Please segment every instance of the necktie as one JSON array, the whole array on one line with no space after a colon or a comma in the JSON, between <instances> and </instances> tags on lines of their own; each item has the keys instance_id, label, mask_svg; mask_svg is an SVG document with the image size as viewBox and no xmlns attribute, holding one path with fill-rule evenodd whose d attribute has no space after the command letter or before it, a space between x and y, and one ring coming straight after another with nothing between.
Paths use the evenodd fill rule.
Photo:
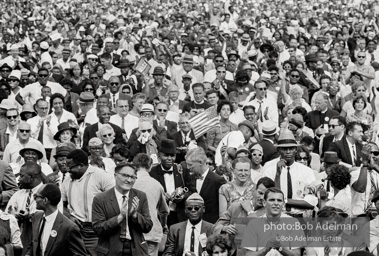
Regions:
<instances>
[{"instance_id":1,"label":"necktie","mask_svg":"<svg viewBox=\"0 0 379 256\"><path fill-rule=\"evenodd\" d=\"M42 250L42 245L41 247L42 240L42 236L44 229L44 228L46 221L45 217L43 217L41 223L41 227L39 231L38 240L37 249L36 251L38 256L42 256L43 255Z\"/></svg>"},{"instance_id":2,"label":"necktie","mask_svg":"<svg viewBox=\"0 0 379 256\"><path fill-rule=\"evenodd\" d=\"M191 252L195 252L194 249L195 240L195 236L194 229L195 231L195 226L193 226L192 229L191 235L190 246L190 250Z\"/></svg>"},{"instance_id":3,"label":"necktie","mask_svg":"<svg viewBox=\"0 0 379 256\"><path fill-rule=\"evenodd\" d=\"M292 193L293 195L292 187L292 183L290 171L290 167L287 167L287 195L287 199L292 199ZM291 211L291 207L287 206L286 207L286 211L289 212Z\"/></svg>"},{"instance_id":4,"label":"necktie","mask_svg":"<svg viewBox=\"0 0 379 256\"><path fill-rule=\"evenodd\" d=\"M167 170L162 170L163 175L164 174L168 174L172 175L173 173L173 171Z\"/></svg>"},{"instance_id":5,"label":"necktie","mask_svg":"<svg viewBox=\"0 0 379 256\"><path fill-rule=\"evenodd\" d=\"M42 122L42 124L40 128L37 140L41 142L43 145L43 134L44 126L44 122Z\"/></svg>"},{"instance_id":6,"label":"necktie","mask_svg":"<svg viewBox=\"0 0 379 256\"><path fill-rule=\"evenodd\" d=\"M280 176L281 172L280 167L277 167L277 175L275 175L279 178L275 178L275 187L279 188L280 190L281 186L280 181Z\"/></svg>"},{"instance_id":7,"label":"necktie","mask_svg":"<svg viewBox=\"0 0 379 256\"><path fill-rule=\"evenodd\" d=\"M263 122L263 118L262 107L262 102L259 102L258 116L260 121Z\"/></svg>"},{"instance_id":8,"label":"necktie","mask_svg":"<svg viewBox=\"0 0 379 256\"><path fill-rule=\"evenodd\" d=\"M125 117L122 117L122 119L121 128L125 130L125 126L124 128L125 122Z\"/></svg>"},{"instance_id":9,"label":"necktie","mask_svg":"<svg viewBox=\"0 0 379 256\"><path fill-rule=\"evenodd\" d=\"M352 145L353 156L352 163L353 166L356 166L356 156L355 147L356 146Z\"/></svg>"},{"instance_id":10,"label":"necktie","mask_svg":"<svg viewBox=\"0 0 379 256\"><path fill-rule=\"evenodd\" d=\"M292 192L293 194L292 187L292 183L290 171L290 167L287 167L287 171L288 169L287 174L287 199L292 199Z\"/></svg>"},{"instance_id":11,"label":"necktie","mask_svg":"<svg viewBox=\"0 0 379 256\"><path fill-rule=\"evenodd\" d=\"M121 225L120 238L125 239L131 240L131 237L129 232L128 223L128 216L126 216L126 218L122 221ZM123 206L128 199L127 196L123 195L122 197L123 201L122 200L122 204ZM128 207L127 205L126 208L128 208ZM128 211L128 209L127 209L127 213Z\"/></svg>"},{"instance_id":12,"label":"necktie","mask_svg":"<svg viewBox=\"0 0 379 256\"><path fill-rule=\"evenodd\" d=\"M30 188L28 195L26 203L26 211L28 212L30 211L30 207L32 195L32 191Z\"/></svg>"},{"instance_id":13,"label":"necktie","mask_svg":"<svg viewBox=\"0 0 379 256\"><path fill-rule=\"evenodd\" d=\"M116 95L112 94L112 104L114 110L115 108L115 96Z\"/></svg>"},{"instance_id":14,"label":"necktie","mask_svg":"<svg viewBox=\"0 0 379 256\"><path fill-rule=\"evenodd\" d=\"M329 192L330 192L330 180L327 180L326 191Z\"/></svg>"},{"instance_id":15,"label":"necktie","mask_svg":"<svg viewBox=\"0 0 379 256\"><path fill-rule=\"evenodd\" d=\"M66 173L62 173L62 184L65 178Z\"/></svg>"}]
</instances>

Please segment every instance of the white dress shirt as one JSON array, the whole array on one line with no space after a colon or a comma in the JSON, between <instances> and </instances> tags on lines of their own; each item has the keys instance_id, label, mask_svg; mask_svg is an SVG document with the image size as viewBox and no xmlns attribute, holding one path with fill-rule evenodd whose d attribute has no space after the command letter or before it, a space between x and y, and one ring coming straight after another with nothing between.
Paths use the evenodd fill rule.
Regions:
<instances>
[{"instance_id":1,"label":"white dress shirt","mask_svg":"<svg viewBox=\"0 0 379 256\"><path fill-rule=\"evenodd\" d=\"M261 100L259 100L256 98L248 103L248 105L253 105L255 108L256 113L258 113L260 105L260 101L261 103L261 109L262 113L263 121L268 120L270 120L278 124L279 120L279 114L277 104L275 101L268 97L265 98ZM262 123L258 116L257 117L259 126L261 127ZM265 118L265 112L267 108L267 117L268 119Z\"/></svg>"},{"instance_id":2,"label":"white dress shirt","mask_svg":"<svg viewBox=\"0 0 379 256\"><path fill-rule=\"evenodd\" d=\"M351 157L353 165L354 167L355 165L355 161L357 157L356 145L350 143L349 140L346 139L348 146L349 146L349 150Z\"/></svg>"},{"instance_id":3,"label":"white dress shirt","mask_svg":"<svg viewBox=\"0 0 379 256\"><path fill-rule=\"evenodd\" d=\"M190 251L191 241L191 237L192 229L193 225L191 224L189 220L187 222L185 234L184 247L184 252L188 252ZM200 256L198 255L199 249L199 238L201 233L202 221L199 222L199 223L194 226L195 227L194 232L194 253L196 256Z\"/></svg>"},{"instance_id":4,"label":"white dress shirt","mask_svg":"<svg viewBox=\"0 0 379 256\"><path fill-rule=\"evenodd\" d=\"M44 121L43 132L43 143L42 143L44 147L50 149L50 148L54 148L57 146L55 141L53 137L54 137L54 131L57 131L57 127L54 128L55 125L50 123L49 127L46 122L47 121ZM38 126L41 117L38 115L34 117L27 120L27 121L31 126L31 132L32 138L36 139L38 140L40 129Z\"/></svg>"},{"instance_id":5,"label":"white dress shirt","mask_svg":"<svg viewBox=\"0 0 379 256\"><path fill-rule=\"evenodd\" d=\"M73 122L77 124L77 120L74 114L64 109L61 111L63 112L59 120L58 118L54 112L53 112L49 115L51 116L50 125L50 130L54 136L57 133L58 129L58 125L62 123L69 121L67 120L72 120Z\"/></svg>"},{"instance_id":6,"label":"white dress shirt","mask_svg":"<svg viewBox=\"0 0 379 256\"><path fill-rule=\"evenodd\" d=\"M201 190L204 182L204 180L207 175L209 171L209 169L207 169L202 175L202 179L196 179L196 188L198 192L199 194Z\"/></svg>"},{"instance_id":7,"label":"white dress shirt","mask_svg":"<svg viewBox=\"0 0 379 256\"><path fill-rule=\"evenodd\" d=\"M58 232L56 230L52 230L54 223L58 214L58 210L56 210L56 211L48 216L43 216L46 220L43 232L42 230L39 232L42 232L41 243L42 255L46 254L45 253L45 250L50 237L51 236L53 237L52 231ZM41 224L42 226L42 223ZM41 226L40 227L41 229Z\"/></svg>"},{"instance_id":8,"label":"white dress shirt","mask_svg":"<svg viewBox=\"0 0 379 256\"><path fill-rule=\"evenodd\" d=\"M133 130L138 127L139 118L130 114L127 114L125 117L124 123L124 127L122 127L122 118L120 115L116 114L110 117L110 121L109 122L116 125L125 130L128 139L129 139Z\"/></svg>"},{"instance_id":9,"label":"white dress shirt","mask_svg":"<svg viewBox=\"0 0 379 256\"><path fill-rule=\"evenodd\" d=\"M129 193L130 193L129 191L124 195L119 192L116 188L114 188L116 197L120 210L121 213L123 201L123 196L126 196L126 201L130 200L129 199ZM127 228L126 234L129 234L130 237L130 232L129 230L128 223L126 223L126 230ZM127 214L129 212L128 208L127 210ZM126 206L129 208L129 205ZM128 216L127 217L128 219Z\"/></svg>"},{"instance_id":10,"label":"white dress shirt","mask_svg":"<svg viewBox=\"0 0 379 256\"><path fill-rule=\"evenodd\" d=\"M38 82L36 82L31 84L27 85L19 92L25 103L29 103L33 105L35 104L38 99L42 98L42 85ZM67 92L59 83L48 81L46 85L47 86L51 88L51 92L52 94L56 93L60 93L65 97Z\"/></svg>"}]
</instances>

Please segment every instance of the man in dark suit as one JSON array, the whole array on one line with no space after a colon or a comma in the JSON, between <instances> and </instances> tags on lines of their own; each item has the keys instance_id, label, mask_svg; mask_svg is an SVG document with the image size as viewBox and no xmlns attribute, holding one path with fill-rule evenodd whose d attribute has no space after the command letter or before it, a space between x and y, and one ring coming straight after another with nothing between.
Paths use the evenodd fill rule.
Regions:
<instances>
[{"instance_id":1,"label":"man in dark suit","mask_svg":"<svg viewBox=\"0 0 379 256\"><path fill-rule=\"evenodd\" d=\"M337 152L338 158L340 158L342 162L349 165L354 167L361 165L361 155L362 155L361 151L363 146L360 142L362 139L363 133L363 129L360 123L354 121L347 124L346 130L346 134L341 140L333 142L329 147L328 151L332 151Z\"/></svg>"},{"instance_id":2,"label":"man in dark suit","mask_svg":"<svg viewBox=\"0 0 379 256\"><path fill-rule=\"evenodd\" d=\"M327 127L331 118L340 114L336 111L328 108L328 95L324 94L325 93L320 93L315 97L316 110L312 111L307 114L307 117L305 125L310 128L314 130L316 136L320 136L327 133L328 131Z\"/></svg>"},{"instance_id":3,"label":"man in dark suit","mask_svg":"<svg viewBox=\"0 0 379 256\"><path fill-rule=\"evenodd\" d=\"M189 152L186 155L186 160L187 168L193 173L192 178L193 186L195 186L197 191L204 200L206 209L204 214L203 219L209 222L214 224L218 220L219 216L219 189L222 185L226 183L224 178L209 170L209 166L207 164L207 157L204 150L199 147L187 151Z\"/></svg>"},{"instance_id":4,"label":"man in dark suit","mask_svg":"<svg viewBox=\"0 0 379 256\"><path fill-rule=\"evenodd\" d=\"M168 104L165 102L159 102L155 107L155 113L156 119L153 120L153 126L156 131L158 126L163 128L166 129L167 133L171 135L177 132L177 123L172 121L167 120L166 118L169 108Z\"/></svg>"},{"instance_id":5,"label":"man in dark suit","mask_svg":"<svg viewBox=\"0 0 379 256\"><path fill-rule=\"evenodd\" d=\"M111 55L112 59L112 65L116 67L118 67L121 57L121 56L115 53L114 52L114 43L113 39L109 38L106 38L105 40L105 44L104 51L105 53L109 53Z\"/></svg>"},{"instance_id":6,"label":"man in dark suit","mask_svg":"<svg viewBox=\"0 0 379 256\"><path fill-rule=\"evenodd\" d=\"M163 256L171 256L194 255L195 251L197 255L202 255L203 251L205 251L206 243L207 238L212 234L212 224L202 219L205 210L203 198L197 193L193 193L186 201L186 207L185 211L189 221L184 221L174 225L170 227L169 233L167 238L166 247ZM191 252L193 254L184 254Z\"/></svg>"},{"instance_id":7,"label":"man in dark suit","mask_svg":"<svg viewBox=\"0 0 379 256\"><path fill-rule=\"evenodd\" d=\"M153 224L150 216L147 198L145 193L141 191L132 188L137 177L137 171L134 165L128 163L115 167L115 173L116 187L99 194L93 199L92 218L94 229L99 237L97 251L97 255L117 255L130 256L134 255L143 256L148 256L148 245L144 238L143 234L149 232L152 228Z\"/></svg>"},{"instance_id":8,"label":"man in dark suit","mask_svg":"<svg viewBox=\"0 0 379 256\"><path fill-rule=\"evenodd\" d=\"M114 139L115 144L120 143L125 143L125 141L123 137L124 130L123 130L119 127L109 122L111 114L110 109L108 106L102 106L98 108L97 112L98 114L99 122L92 125L87 126L84 131L83 140L83 150L88 151L87 149L89 140L94 137L97 137L97 133L99 129L99 126L103 124L107 124L111 125L115 133L115 141Z\"/></svg>"},{"instance_id":9,"label":"man in dark suit","mask_svg":"<svg viewBox=\"0 0 379 256\"><path fill-rule=\"evenodd\" d=\"M174 141L165 139L161 141L159 148L159 155L161 160L161 164L154 167L150 170L150 176L157 180L163 186L166 198L170 207L170 212L168 216L167 223L169 227L172 225L187 219L184 209L185 205L185 200L189 195L189 194L197 191L191 182L190 176L187 170L183 169L181 165L175 164L176 148ZM180 193L181 188L188 191L185 193Z\"/></svg>"},{"instance_id":10,"label":"man in dark suit","mask_svg":"<svg viewBox=\"0 0 379 256\"><path fill-rule=\"evenodd\" d=\"M32 218L33 227L32 236L32 241L27 250L26 255L29 256L37 256L41 255L48 256L54 256L87 255L87 253L78 226L57 210L57 206L61 199L61 193L59 187L54 184L45 184L33 195L36 202L36 209L42 211L37 211Z\"/></svg>"},{"instance_id":11,"label":"man in dark suit","mask_svg":"<svg viewBox=\"0 0 379 256\"><path fill-rule=\"evenodd\" d=\"M74 85L72 81L68 79L63 79L61 82L62 87L63 87L66 89L67 93L65 96L64 109L68 111L73 113L76 116L78 116L78 112L79 108L78 104L79 96L77 93L71 91L73 86Z\"/></svg>"},{"instance_id":12,"label":"man in dark suit","mask_svg":"<svg viewBox=\"0 0 379 256\"><path fill-rule=\"evenodd\" d=\"M118 68L120 68L121 74L121 75L117 77L120 79L121 85L122 85L129 82L130 76L132 75L131 70L132 65L129 60L125 59L121 59L123 60L120 60Z\"/></svg>"},{"instance_id":13,"label":"man in dark suit","mask_svg":"<svg viewBox=\"0 0 379 256\"><path fill-rule=\"evenodd\" d=\"M170 110L179 114L183 112L182 111L184 107L187 102L183 100L179 100L179 88L175 85L171 85L168 89L168 103Z\"/></svg>"},{"instance_id":14,"label":"man in dark suit","mask_svg":"<svg viewBox=\"0 0 379 256\"><path fill-rule=\"evenodd\" d=\"M329 134L326 134L320 138L319 152L321 157L323 157L325 152L329 149L330 146L333 142L341 140L344 137L345 133L346 125L346 121L344 117L340 116L335 116L330 119L328 129L329 127Z\"/></svg>"},{"instance_id":15,"label":"man in dark suit","mask_svg":"<svg viewBox=\"0 0 379 256\"><path fill-rule=\"evenodd\" d=\"M279 152L278 152L276 147L274 146L275 138L276 134L278 133L279 129L276 124L276 123L270 120L267 120L262 123L262 130L263 138L259 143L263 150L263 154L262 165L263 165L267 162L280 156Z\"/></svg>"},{"instance_id":16,"label":"man in dark suit","mask_svg":"<svg viewBox=\"0 0 379 256\"><path fill-rule=\"evenodd\" d=\"M185 156L188 150L188 146L192 143L196 142L198 146L203 148L205 152L207 148L207 146L206 141L202 135L200 138L196 139L193 131L189 123L190 116L188 113L184 113L180 116L179 123L179 131L173 134L169 138L174 140L176 147L177 151L176 158L176 163L180 163L185 160Z\"/></svg>"}]
</instances>

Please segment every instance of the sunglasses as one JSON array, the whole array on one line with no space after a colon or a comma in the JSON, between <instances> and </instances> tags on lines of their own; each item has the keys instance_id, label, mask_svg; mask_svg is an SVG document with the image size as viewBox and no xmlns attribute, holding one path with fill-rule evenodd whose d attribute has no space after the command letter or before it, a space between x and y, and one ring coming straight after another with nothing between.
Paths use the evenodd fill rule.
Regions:
<instances>
[{"instance_id":1,"label":"sunglasses","mask_svg":"<svg viewBox=\"0 0 379 256\"><path fill-rule=\"evenodd\" d=\"M97 77L91 77L90 79L96 80L100 78Z\"/></svg>"},{"instance_id":2,"label":"sunglasses","mask_svg":"<svg viewBox=\"0 0 379 256\"><path fill-rule=\"evenodd\" d=\"M45 78L49 76L47 74L45 75L39 74L40 79L41 78Z\"/></svg>"},{"instance_id":3,"label":"sunglasses","mask_svg":"<svg viewBox=\"0 0 379 256\"><path fill-rule=\"evenodd\" d=\"M175 154L165 154L166 157L175 157Z\"/></svg>"},{"instance_id":4,"label":"sunglasses","mask_svg":"<svg viewBox=\"0 0 379 256\"><path fill-rule=\"evenodd\" d=\"M292 75L290 76L293 78L300 78L300 76Z\"/></svg>"},{"instance_id":5,"label":"sunglasses","mask_svg":"<svg viewBox=\"0 0 379 256\"><path fill-rule=\"evenodd\" d=\"M196 210L194 211L198 211L202 208L198 206L193 206L195 207L187 207L187 210L189 211Z\"/></svg>"},{"instance_id":6,"label":"sunglasses","mask_svg":"<svg viewBox=\"0 0 379 256\"><path fill-rule=\"evenodd\" d=\"M102 147L90 147L90 150L99 151L103 149Z\"/></svg>"},{"instance_id":7,"label":"sunglasses","mask_svg":"<svg viewBox=\"0 0 379 256\"><path fill-rule=\"evenodd\" d=\"M373 154L375 156L379 156L379 151L372 151L371 154Z\"/></svg>"},{"instance_id":8,"label":"sunglasses","mask_svg":"<svg viewBox=\"0 0 379 256\"><path fill-rule=\"evenodd\" d=\"M30 131L31 130L27 130L19 129L19 132L22 133L29 133Z\"/></svg>"},{"instance_id":9,"label":"sunglasses","mask_svg":"<svg viewBox=\"0 0 379 256\"><path fill-rule=\"evenodd\" d=\"M149 133L153 130L151 129L147 129L145 130L141 130L142 133L148 132Z\"/></svg>"},{"instance_id":10,"label":"sunglasses","mask_svg":"<svg viewBox=\"0 0 379 256\"><path fill-rule=\"evenodd\" d=\"M341 125L329 125L330 128L335 129L333 128L337 127Z\"/></svg>"},{"instance_id":11,"label":"sunglasses","mask_svg":"<svg viewBox=\"0 0 379 256\"><path fill-rule=\"evenodd\" d=\"M217 73L226 73L226 71L217 71Z\"/></svg>"},{"instance_id":12,"label":"sunglasses","mask_svg":"<svg viewBox=\"0 0 379 256\"><path fill-rule=\"evenodd\" d=\"M358 56L358 58L365 58L365 56Z\"/></svg>"},{"instance_id":13,"label":"sunglasses","mask_svg":"<svg viewBox=\"0 0 379 256\"><path fill-rule=\"evenodd\" d=\"M263 88L256 88L261 91L266 91L268 89L265 87Z\"/></svg>"},{"instance_id":14,"label":"sunglasses","mask_svg":"<svg viewBox=\"0 0 379 256\"><path fill-rule=\"evenodd\" d=\"M119 85L119 83L110 83L111 86L115 86Z\"/></svg>"},{"instance_id":15,"label":"sunglasses","mask_svg":"<svg viewBox=\"0 0 379 256\"><path fill-rule=\"evenodd\" d=\"M18 116L16 115L12 115L14 116L7 116L8 119L17 119Z\"/></svg>"},{"instance_id":16,"label":"sunglasses","mask_svg":"<svg viewBox=\"0 0 379 256\"><path fill-rule=\"evenodd\" d=\"M1 72L9 72L7 73L12 72L10 70L6 69L5 70L1 70Z\"/></svg>"},{"instance_id":17,"label":"sunglasses","mask_svg":"<svg viewBox=\"0 0 379 256\"><path fill-rule=\"evenodd\" d=\"M104 134L103 137L105 138L110 137L114 134Z\"/></svg>"},{"instance_id":18,"label":"sunglasses","mask_svg":"<svg viewBox=\"0 0 379 256\"><path fill-rule=\"evenodd\" d=\"M93 91L93 89L91 88L88 88L84 89L84 91Z\"/></svg>"},{"instance_id":19,"label":"sunglasses","mask_svg":"<svg viewBox=\"0 0 379 256\"><path fill-rule=\"evenodd\" d=\"M215 63L223 63L225 61L221 60L215 60Z\"/></svg>"},{"instance_id":20,"label":"sunglasses","mask_svg":"<svg viewBox=\"0 0 379 256\"><path fill-rule=\"evenodd\" d=\"M308 160L308 157L298 157L295 159L300 160Z\"/></svg>"},{"instance_id":21,"label":"sunglasses","mask_svg":"<svg viewBox=\"0 0 379 256\"><path fill-rule=\"evenodd\" d=\"M167 112L169 110L165 109L156 109L160 112Z\"/></svg>"},{"instance_id":22,"label":"sunglasses","mask_svg":"<svg viewBox=\"0 0 379 256\"><path fill-rule=\"evenodd\" d=\"M262 154L252 154L252 156L257 157L262 157Z\"/></svg>"},{"instance_id":23,"label":"sunglasses","mask_svg":"<svg viewBox=\"0 0 379 256\"><path fill-rule=\"evenodd\" d=\"M10 79L7 81L12 82L18 82L18 80L16 79Z\"/></svg>"}]
</instances>

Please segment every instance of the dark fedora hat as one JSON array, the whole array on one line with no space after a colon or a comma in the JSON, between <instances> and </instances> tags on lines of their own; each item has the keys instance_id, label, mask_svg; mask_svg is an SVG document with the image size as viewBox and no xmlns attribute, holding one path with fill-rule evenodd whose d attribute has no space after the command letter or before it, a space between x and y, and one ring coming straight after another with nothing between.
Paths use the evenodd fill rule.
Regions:
<instances>
[{"instance_id":1,"label":"dark fedora hat","mask_svg":"<svg viewBox=\"0 0 379 256\"><path fill-rule=\"evenodd\" d=\"M61 156L66 156L72 151L76 149L75 147L71 147L68 145L62 145L64 146L60 146L56 148L56 152L54 156L55 159Z\"/></svg>"},{"instance_id":2,"label":"dark fedora hat","mask_svg":"<svg viewBox=\"0 0 379 256\"><path fill-rule=\"evenodd\" d=\"M162 67L158 66L154 68L152 76L153 75L165 75L165 73Z\"/></svg>"},{"instance_id":3,"label":"dark fedora hat","mask_svg":"<svg viewBox=\"0 0 379 256\"><path fill-rule=\"evenodd\" d=\"M265 50L263 49L268 49L269 52L270 50L270 52L274 50L274 48L271 44L265 43L260 46L260 51L262 52Z\"/></svg>"},{"instance_id":4,"label":"dark fedora hat","mask_svg":"<svg viewBox=\"0 0 379 256\"><path fill-rule=\"evenodd\" d=\"M122 68L131 67L132 65L128 59L124 59L120 60L118 67L118 68Z\"/></svg>"},{"instance_id":5,"label":"dark fedora hat","mask_svg":"<svg viewBox=\"0 0 379 256\"><path fill-rule=\"evenodd\" d=\"M159 151L160 152L167 154L176 154L176 145L174 140L167 139L163 139L161 142L160 146Z\"/></svg>"},{"instance_id":6,"label":"dark fedora hat","mask_svg":"<svg viewBox=\"0 0 379 256\"><path fill-rule=\"evenodd\" d=\"M62 132L67 130L71 130L73 132L74 136L76 135L77 131L78 130L74 127L70 126L71 125L67 122L64 122L58 125L58 130L56 134L54 136L54 140L60 141L59 140L59 138Z\"/></svg>"}]
</instances>

